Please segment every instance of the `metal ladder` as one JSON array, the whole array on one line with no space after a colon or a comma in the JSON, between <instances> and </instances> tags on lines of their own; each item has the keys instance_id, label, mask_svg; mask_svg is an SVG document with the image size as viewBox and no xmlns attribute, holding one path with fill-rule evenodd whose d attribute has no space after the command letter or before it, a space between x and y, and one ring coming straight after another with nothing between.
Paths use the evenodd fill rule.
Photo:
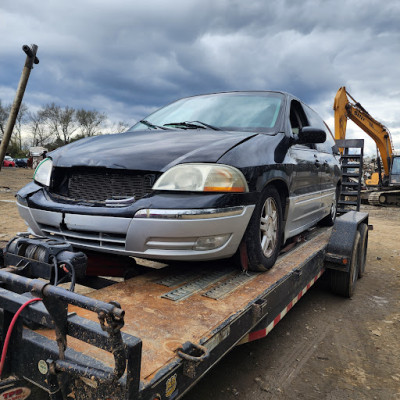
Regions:
<instances>
[{"instance_id":1,"label":"metal ladder","mask_svg":"<svg viewBox=\"0 0 400 400\"><path fill-rule=\"evenodd\" d=\"M337 213L342 214L348 211L359 211L361 202L361 188L363 172L363 161L364 139L348 139L346 140L336 140L336 145L343 150L341 157L341 165L342 175L341 190L338 202L338 206Z\"/></svg>"}]
</instances>

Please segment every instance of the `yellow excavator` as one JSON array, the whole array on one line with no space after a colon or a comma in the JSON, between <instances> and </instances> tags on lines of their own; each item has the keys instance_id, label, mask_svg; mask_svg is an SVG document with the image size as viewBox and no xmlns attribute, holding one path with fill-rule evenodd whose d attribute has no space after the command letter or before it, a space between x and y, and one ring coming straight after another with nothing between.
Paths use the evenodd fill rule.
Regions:
<instances>
[{"instance_id":1,"label":"yellow excavator","mask_svg":"<svg viewBox=\"0 0 400 400\"><path fill-rule=\"evenodd\" d=\"M337 92L334 102L335 134L335 140L345 139L346 134L347 120L350 119L370 136L376 143L378 155L377 158L377 167L378 171L373 173L370 178L364 182L370 190L368 194L368 203L376 205L400 205L400 155L396 155L394 150L393 143L389 130L382 124L376 120L347 92L345 87L341 87Z\"/></svg>"}]
</instances>

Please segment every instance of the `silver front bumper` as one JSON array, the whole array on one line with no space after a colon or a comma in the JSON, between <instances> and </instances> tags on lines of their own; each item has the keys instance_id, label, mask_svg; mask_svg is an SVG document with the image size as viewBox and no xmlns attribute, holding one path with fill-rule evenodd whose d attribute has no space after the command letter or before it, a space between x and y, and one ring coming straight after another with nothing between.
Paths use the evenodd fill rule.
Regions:
<instances>
[{"instance_id":1,"label":"silver front bumper","mask_svg":"<svg viewBox=\"0 0 400 400\"><path fill-rule=\"evenodd\" d=\"M254 209L254 205L219 209L179 210L139 210L133 218L129 218L72 214L33 209L18 203L19 212L34 234L42 236L53 237L64 240L79 248L152 259L179 260L210 260L230 257L236 252L245 231Z\"/></svg>"}]
</instances>

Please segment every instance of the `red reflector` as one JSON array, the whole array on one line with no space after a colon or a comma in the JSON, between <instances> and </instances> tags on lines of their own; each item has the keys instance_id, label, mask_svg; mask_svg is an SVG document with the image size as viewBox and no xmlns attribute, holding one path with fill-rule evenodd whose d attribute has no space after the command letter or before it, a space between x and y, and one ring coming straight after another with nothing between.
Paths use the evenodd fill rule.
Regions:
<instances>
[{"instance_id":1,"label":"red reflector","mask_svg":"<svg viewBox=\"0 0 400 400\"><path fill-rule=\"evenodd\" d=\"M265 328L254 332L249 333L248 342L253 341L262 338L266 336L266 330Z\"/></svg>"}]
</instances>

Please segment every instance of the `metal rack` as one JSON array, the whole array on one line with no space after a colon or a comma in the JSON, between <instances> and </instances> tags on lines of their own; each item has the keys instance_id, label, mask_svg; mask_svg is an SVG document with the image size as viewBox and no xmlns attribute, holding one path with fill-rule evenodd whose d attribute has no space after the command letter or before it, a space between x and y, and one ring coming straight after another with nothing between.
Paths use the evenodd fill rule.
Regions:
<instances>
[{"instance_id":1,"label":"metal rack","mask_svg":"<svg viewBox=\"0 0 400 400\"><path fill-rule=\"evenodd\" d=\"M359 211L361 202L361 188L363 172L363 161L364 139L348 139L346 140L337 140L336 143L339 148L343 150L341 154L341 161L342 179L340 196L338 202L338 213L342 214L348 211Z\"/></svg>"}]
</instances>

